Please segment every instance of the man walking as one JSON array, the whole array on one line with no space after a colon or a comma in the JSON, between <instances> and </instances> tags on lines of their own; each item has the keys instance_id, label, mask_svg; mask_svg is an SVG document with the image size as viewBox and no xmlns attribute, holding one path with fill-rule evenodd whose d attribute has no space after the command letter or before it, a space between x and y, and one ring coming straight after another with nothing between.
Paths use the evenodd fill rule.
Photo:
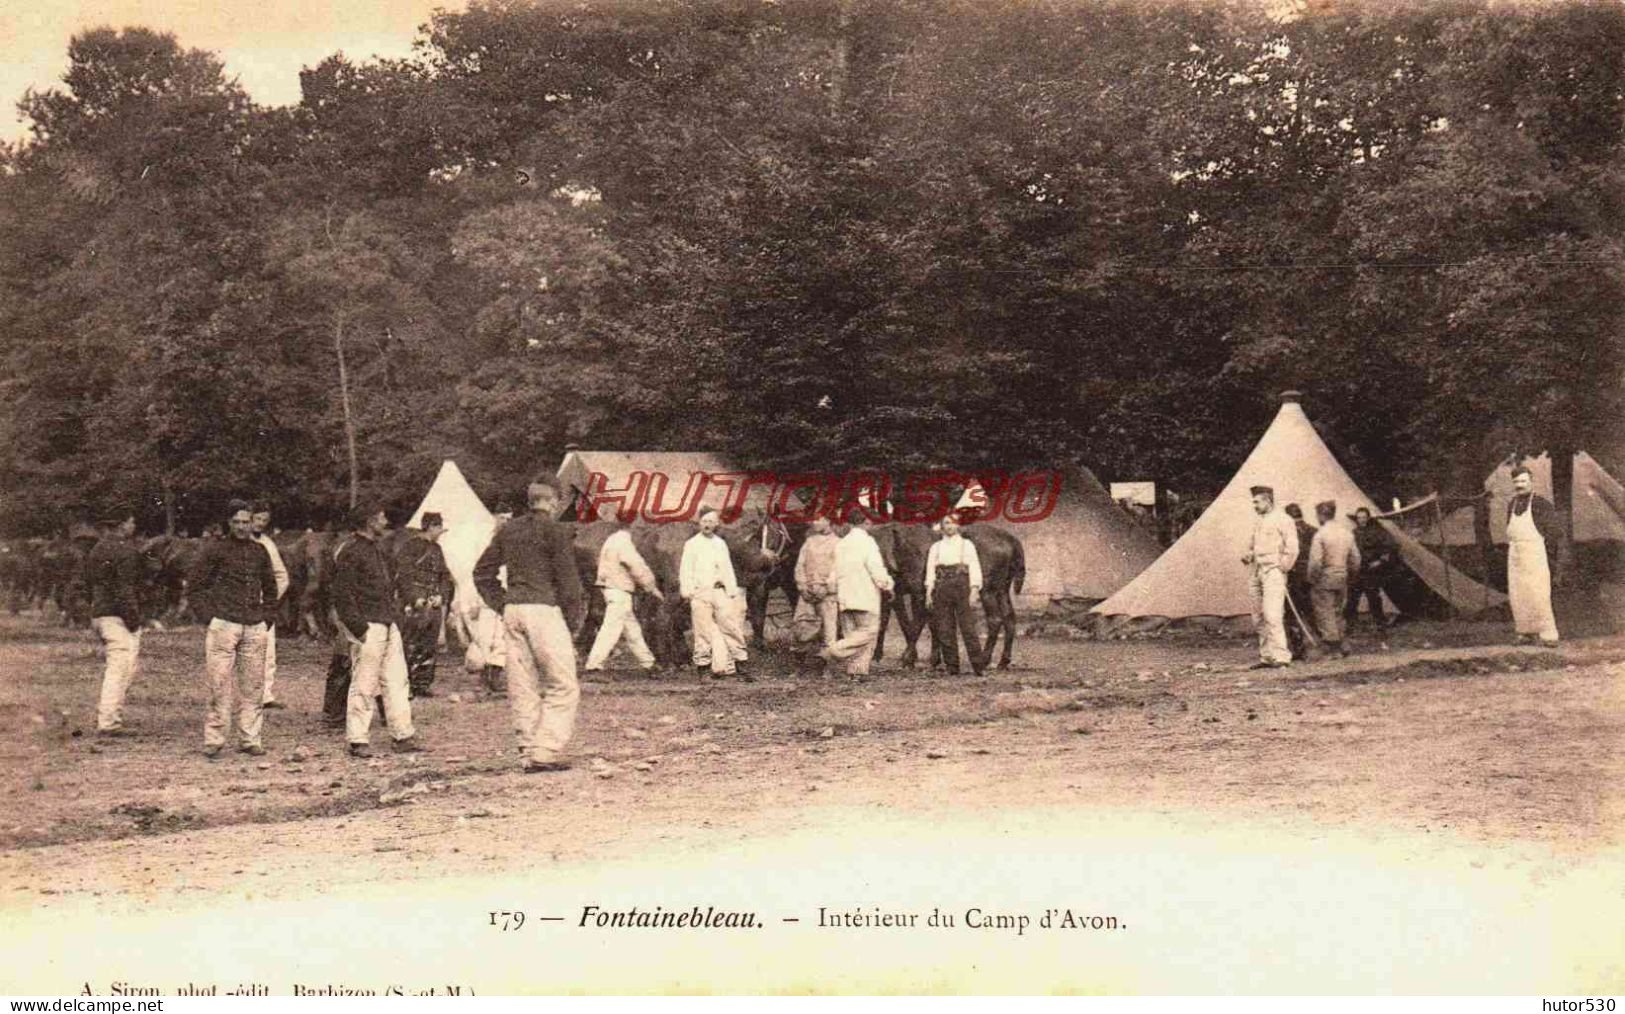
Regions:
<instances>
[{"instance_id":1,"label":"man walking","mask_svg":"<svg viewBox=\"0 0 1625 1014\"><path fill-rule=\"evenodd\" d=\"M101 520L102 536L90 552L86 564L93 627L104 645L105 668L97 712L97 736L108 737L126 736L122 715L125 696L137 669L141 638L142 590L147 573L145 561L133 540L135 516L121 511Z\"/></svg>"},{"instance_id":2,"label":"man walking","mask_svg":"<svg viewBox=\"0 0 1625 1014\"><path fill-rule=\"evenodd\" d=\"M1533 492L1533 479L1529 469L1520 465L1511 472L1515 492L1508 505L1507 533L1508 543L1508 594L1513 615L1517 644L1537 640L1544 645L1556 645L1560 640L1551 599L1554 573L1560 582L1567 544L1556 511L1551 502Z\"/></svg>"},{"instance_id":3,"label":"man walking","mask_svg":"<svg viewBox=\"0 0 1625 1014\"><path fill-rule=\"evenodd\" d=\"M445 606L450 600L453 584L439 541L445 530L443 516L435 512L424 512L420 527L398 542L395 559L397 579L403 603L402 629L410 695L415 698L433 697L432 686L436 676L436 661Z\"/></svg>"},{"instance_id":4,"label":"man walking","mask_svg":"<svg viewBox=\"0 0 1625 1014\"><path fill-rule=\"evenodd\" d=\"M1346 619L1345 610L1350 576L1360 572L1361 557L1353 532L1336 518L1336 501L1323 501L1315 508L1320 525L1309 545L1307 571L1315 620L1328 653L1335 652L1347 656L1351 651L1346 643Z\"/></svg>"},{"instance_id":5,"label":"man walking","mask_svg":"<svg viewBox=\"0 0 1625 1014\"><path fill-rule=\"evenodd\" d=\"M798 599L792 622L795 648L800 669L811 671L817 659L817 668L822 669L823 663L817 653L833 644L838 638L839 607L836 593L835 562L839 541L828 518L821 515L813 520L796 562L794 576Z\"/></svg>"},{"instance_id":6,"label":"man walking","mask_svg":"<svg viewBox=\"0 0 1625 1014\"><path fill-rule=\"evenodd\" d=\"M496 533L475 567L474 581L485 602L502 611L506 638L506 665L513 716L527 772L563 771L571 767L564 754L574 732L580 696L572 633L584 620L585 604L569 529L557 521L561 500L555 479L545 478L527 487L530 515L508 521ZM502 568L507 567L507 588L497 578Z\"/></svg>"},{"instance_id":7,"label":"man walking","mask_svg":"<svg viewBox=\"0 0 1625 1014\"><path fill-rule=\"evenodd\" d=\"M863 679L868 675L879 630L881 595L893 591L893 583L877 544L867 530L868 516L855 505L850 511L849 530L840 540L836 550L835 571L836 593L845 636L820 653L821 657L846 662L846 674L853 679Z\"/></svg>"},{"instance_id":8,"label":"man walking","mask_svg":"<svg viewBox=\"0 0 1625 1014\"><path fill-rule=\"evenodd\" d=\"M931 545L927 556L925 576L925 603L930 613L934 640L949 676L960 673L959 640L963 638L967 656L974 674L979 677L983 675L985 663L974 605L980 601L983 576L976 547L960 534L960 524L955 516L949 515L940 522L941 537Z\"/></svg>"},{"instance_id":9,"label":"man walking","mask_svg":"<svg viewBox=\"0 0 1625 1014\"><path fill-rule=\"evenodd\" d=\"M685 543L680 566L680 594L690 604L693 639L693 663L699 671L709 666L715 678L736 675L737 663L747 661L738 602L742 593L737 581L727 543L717 533L721 518L715 510L708 510L700 519L700 531Z\"/></svg>"},{"instance_id":10,"label":"man walking","mask_svg":"<svg viewBox=\"0 0 1625 1014\"><path fill-rule=\"evenodd\" d=\"M634 543L630 523L617 515L614 520L615 530L605 541L599 553L596 582L604 599L605 609L602 621L585 663L586 672L600 672L618 643L624 638L630 652L642 670L648 672L656 668L656 661L646 642L634 608L634 593L640 589L660 601L665 601L653 573Z\"/></svg>"},{"instance_id":11,"label":"man walking","mask_svg":"<svg viewBox=\"0 0 1625 1014\"><path fill-rule=\"evenodd\" d=\"M255 541L264 548L270 559L279 603L289 586L289 576L277 546L269 532L271 513L268 505L261 503L255 506L251 518L251 532ZM279 710L285 707L275 696L274 687L277 670L276 637L278 613L274 611L268 620L262 705L266 709Z\"/></svg>"},{"instance_id":12,"label":"man walking","mask_svg":"<svg viewBox=\"0 0 1625 1014\"><path fill-rule=\"evenodd\" d=\"M1288 574L1295 563L1299 552L1296 529L1291 520L1285 513L1274 508L1274 494L1271 486L1252 486L1250 492L1256 516L1247 550L1241 561L1250 568L1254 623L1257 634L1260 660L1252 669L1289 667L1291 659L1283 622Z\"/></svg>"},{"instance_id":13,"label":"man walking","mask_svg":"<svg viewBox=\"0 0 1625 1014\"><path fill-rule=\"evenodd\" d=\"M350 638L351 675L346 708L346 736L351 757L371 757L370 736L375 707L374 698L382 692L386 722L396 751L406 753L421 751L412 721L406 664L399 621L401 612L397 583L382 541L389 528L389 518L380 507L359 508L351 517L356 534L335 552L332 594L334 611L342 629Z\"/></svg>"},{"instance_id":14,"label":"man walking","mask_svg":"<svg viewBox=\"0 0 1625 1014\"><path fill-rule=\"evenodd\" d=\"M229 536L204 543L189 580L196 615L209 617L205 645L205 662L210 691L204 734L204 754L214 760L226 744L232 721L231 698L235 689L241 751L258 757L266 752L262 742L264 675L267 622L274 618L277 598L276 582L268 554L252 535L252 513L246 501L232 500L228 506Z\"/></svg>"}]
</instances>

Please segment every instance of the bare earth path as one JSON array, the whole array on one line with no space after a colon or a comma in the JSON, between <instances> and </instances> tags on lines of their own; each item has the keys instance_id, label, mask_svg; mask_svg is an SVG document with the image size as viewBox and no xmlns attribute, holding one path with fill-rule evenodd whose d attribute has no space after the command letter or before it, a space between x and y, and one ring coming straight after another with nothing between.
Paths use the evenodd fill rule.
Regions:
<instances>
[{"instance_id":1,"label":"bare earth path","mask_svg":"<svg viewBox=\"0 0 1625 1014\"><path fill-rule=\"evenodd\" d=\"M12 961L0 975L0 992L108 992L120 983L172 992L183 986L505 990L966 990L1616 992L1625 987L1625 638L1585 639L1551 651L1471 643L1500 637L1497 627L1407 628L1355 658L1257 674L1241 641L1023 642L1019 668L979 682L886 671L867 684L793 679L767 669L755 684L636 678L586 686L576 770L543 777L516 773L506 702L483 699L459 671L416 714L435 751L427 758L352 762L315 721L324 657L308 644L284 646L286 712L271 715L267 759L202 760L198 631L151 634L128 714L140 737L101 745L88 736L99 668L91 638L26 617L0 625L1 916ZM760 929L599 927L596 912L689 913L695 908L752 915ZM504 933L488 913L518 910L526 925Z\"/></svg>"}]
</instances>

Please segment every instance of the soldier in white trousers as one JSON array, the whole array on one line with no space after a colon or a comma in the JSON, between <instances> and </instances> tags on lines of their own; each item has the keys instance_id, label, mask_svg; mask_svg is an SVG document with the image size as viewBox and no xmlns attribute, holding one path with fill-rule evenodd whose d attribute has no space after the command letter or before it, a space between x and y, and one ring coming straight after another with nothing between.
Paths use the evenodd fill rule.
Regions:
<instances>
[{"instance_id":1,"label":"soldier in white trousers","mask_svg":"<svg viewBox=\"0 0 1625 1014\"><path fill-rule=\"evenodd\" d=\"M648 671L656 668L656 661L644 638L641 626L634 610L634 594L640 590L660 601L665 601L653 573L635 545L628 522L617 518L615 530L600 549L596 582L604 598L605 608L603 619L586 661L585 672L601 672L610 654L622 639L641 669Z\"/></svg>"}]
</instances>

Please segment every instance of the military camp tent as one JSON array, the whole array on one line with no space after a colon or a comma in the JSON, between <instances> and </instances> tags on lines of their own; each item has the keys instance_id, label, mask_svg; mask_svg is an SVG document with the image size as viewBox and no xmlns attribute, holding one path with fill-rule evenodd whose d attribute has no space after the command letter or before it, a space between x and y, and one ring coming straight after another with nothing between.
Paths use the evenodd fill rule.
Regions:
<instances>
[{"instance_id":1,"label":"military camp tent","mask_svg":"<svg viewBox=\"0 0 1625 1014\"><path fill-rule=\"evenodd\" d=\"M691 483L698 498L698 510L720 508L730 492L727 487L703 482L701 476L735 473L738 469L717 455L703 452L621 451L572 450L566 454L556 474L565 489L566 513L572 515L575 502L587 489L590 476L595 473L605 475L605 487L612 490L625 489L637 473L647 476L649 497L657 497L660 508L673 509L684 502ZM767 510L772 497L772 487L770 483L748 488L744 506L747 511Z\"/></svg>"},{"instance_id":2,"label":"military camp tent","mask_svg":"<svg viewBox=\"0 0 1625 1014\"><path fill-rule=\"evenodd\" d=\"M1092 472L1081 468L1062 471L1060 488L1053 514L1040 521L1019 524L1003 520L990 522L1009 531L1022 541L1027 574L1022 593L1016 597L1017 608L1024 611L1042 610L1052 602L1079 600L1078 608L1107 598L1152 564L1162 551L1152 532L1140 526L1116 504Z\"/></svg>"},{"instance_id":3,"label":"military camp tent","mask_svg":"<svg viewBox=\"0 0 1625 1014\"><path fill-rule=\"evenodd\" d=\"M439 543L456 586L449 618L471 645L467 661L473 670L487 663L500 664L502 657L502 640L500 618L483 604L473 584L473 570L495 531L497 519L484 505L454 462L447 459L443 464L429 490L407 523L407 527L420 528L424 513L435 512L442 514L446 530Z\"/></svg>"},{"instance_id":4,"label":"military camp tent","mask_svg":"<svg viewBox=\"0 0 1625 1014\"><path fill-rule=\"evenodd\" d=\"M1575 542L1625 542L1625 488L1585 451L1575 453L1573 460L1573 537ZM1510 459L1501 463L1485 481L1484 488L1488 496L1488 519L1492 541L1498 544L1506 543L1507 506L1513 494L1512 470L1516 462ZM1462 507L1445 516L1438 530L1424 524L1417 532L1425 543L1437 544L1441 529L1446 543L1454 547L1476 543L1473 507ZM1552 462L1545 453L1535 458L1523 459L1523 464L1530 469L1535 492L1553 501Z\"/></svg>"},{"instance_id":5,"label":"military camp tent","mask_svg":"<svg viewBox=\"0 0 1625 1014\"><path fill-rule=\"evenodd\" d=\"M1278 507L1297 502L1311 518L1316 503L1334 499L1342 516L1364 507L1377 514L1376 506L1346 473L1309 422L1295 392L1288 392L1273 422L1220 495L1183 536L1138 577L1092 611L1107 617L1157 618L1171 620L1195 617L1234 617L1252 614L1249 574L1241 559L1255 520L1249 489L1256 484L1274 487ZM1475 613L1505 602L1505 598L1443 562L1395 525L1380 521L1398 544L1401 558L1426 592L1464 613Z\"/></svg>"}]
</instances>

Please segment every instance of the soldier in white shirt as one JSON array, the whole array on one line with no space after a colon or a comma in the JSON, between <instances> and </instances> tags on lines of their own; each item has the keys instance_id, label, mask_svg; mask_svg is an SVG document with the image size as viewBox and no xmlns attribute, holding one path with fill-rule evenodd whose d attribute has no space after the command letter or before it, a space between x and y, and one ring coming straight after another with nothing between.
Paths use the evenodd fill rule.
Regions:
<instances>
[{"instance_id":1,"label":"soldier in white shirt","mask_svg":"<svg viewBox=\"0 0 1625 1014\"><path fill-rule=\"evenodd\" d=\"M710 666L714 677L735 675L737 663L747 660L738 599L742 594L735 575L728 545L716 532L721 522L718 513L712 509L700 518L700 531L685 543L680 568L680 591L683 599L690 603L693 632L693 662L698 670Z\"/></svg>"},{"instance_id":2,"label":"soldier in white shirt","mask_svg":"<svg viewBox=\"0 0 1625 1014\"><path fill-rule=\"evenodd\" d=\"M836 594L845 635L819 654L823 658L846 662L846 673L855 680L868 675L879 630L881 594L893 591L893 583L877 544L867 530L868 518L860 511L854 509L847 534L841 538L836 550L835 565Z\"/></svg>"},{"instance_id":3,"label":"soldier in white shirt","mask_svg":"<svg viewBox=\"0 0 1625 1014\"><path fill-rule=\"evenodd\" d=\"M1247 550L1241 561L1250 568L1254 620L1261 660L1251 668L1281 668L1290 666L1292 658L1285 631L1284 618L1287 577L1295 564L1299 551L1296 525L1287 514L1275 509L1273 488L1265 486L1253 486L1250 490L1256 517Z\"/></svg>"},{"instance_id":4,"label":"soldier in white shirt","mask_svg":"<svg viewBox=\"0 0 1625 1014\"><path fill-rule=\"evenodd\" d=\"M1346 656L1351 652L1345 641L1346 633L1345 609L1351 576L1360 574L1361 556L1352 528L1337 518L1336 501L1324 501L1317 505L1317 514L1320 524L1309 546L1307 572L1315 621L1329 653L1334 651Z\"/></svg>"},{"instance_id":5,"label":"soldier in white shirt","mask_svg":"<svg viewBox=\"0 0 1625 1014\"><path fill-rule=\"evenodd\" d=\"M629 523L616 517L615 529L600 549L596 582L604 597L606 611L585 665L585 672L602 672L605 661L623 637L631 654L644 671L654 670L657 662L648 647L634 609L634 592L640 589L659 600L664 600L653 573L634 543Z\"/></svg>"},{"instance_id":6,"label":"soldier in white shirt","mask_svg":"<svg viewBox=\"0 0 1625 1014\"><path fill-rule=\"evenodd\" d=\"M269 506L262 503L256 506L251 517L251 531L253 539L264 547L270 558L279 602L290 586L289 575L275 543L269 532L271 513ZM262 708L275 710L286 708L275 696L274 687L277 670L276 641L276 622L268 622L263 683Z\"/></svg>"},{"instance_id":7,"label":"soldier in white shirt","mask_svg":"<svg viewBox=\"0 0 1625 1014\"><path fill-rule=\"evenodd\" d=\"M960 673L958 643L962 636L971 666L977 676L982 676L985 666L985 659L980 641L981 633L975 611L983 583L983 576L976 547L961 535L959 521L951 515L941 521L941 538L929 548L925 573L926 605L930 611L934 639L949 674Z\"/></svg>"},{"instance_id":8,"label":"soldier in white shirt","mask_svg":"<svg viewBox=\"0 0 1625 1014\"><path fill-rule=\"evenodd\" d=\"M797 558L794 576L799 597L793 619L794 639L797 652L805 658L815 652L814 646L827 649L838 637L839 608L835 585L835 557L840 539L834 534L829 518L820 516L814 520Z\"/></svg>"}]
</instances>

